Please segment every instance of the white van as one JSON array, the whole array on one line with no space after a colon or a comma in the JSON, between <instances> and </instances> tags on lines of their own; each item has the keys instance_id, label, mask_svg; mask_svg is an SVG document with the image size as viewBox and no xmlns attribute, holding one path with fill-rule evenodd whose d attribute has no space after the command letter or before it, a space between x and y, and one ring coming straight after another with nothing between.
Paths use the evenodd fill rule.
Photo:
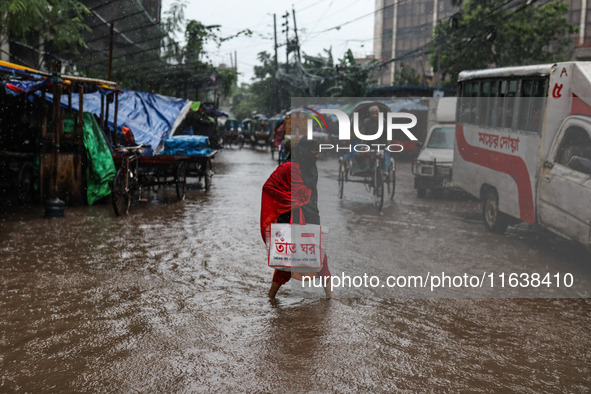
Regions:
<instances>
[{"instance_id":1,"label":"white van","mask_svg":"<svg viewBox=\"0 0 591 394\"><path fill-rule=\"evenodd\" d=\"M428 190L448 188L453 188L454 186L451 180L452 171L455 130L455 122L457 97L445 97L443 98L429 98L428 126L428 130L425 141L420 150L416 160L413 161L412 170L414 177L414 187L417 191L417 197L425 197Z\"/></svg>"}]
</instances>

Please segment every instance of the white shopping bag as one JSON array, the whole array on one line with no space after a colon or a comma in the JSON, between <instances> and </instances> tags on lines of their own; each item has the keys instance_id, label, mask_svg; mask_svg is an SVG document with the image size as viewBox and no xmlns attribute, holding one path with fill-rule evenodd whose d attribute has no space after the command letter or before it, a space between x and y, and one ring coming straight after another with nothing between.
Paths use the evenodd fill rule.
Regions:
<instances>
[{"instance_id":1,"label":"white shopping bag","mask_svg":"<svg viewBox=\"0 0 591 394\"><path fill-rule=\"evenodd\" d=\"M295 272L317 272L321 270L324 257L328 233L328 228L323 226L312 224L303 225L282 223L271 223L269 242L267 243L268 249L268 266L280 270Z\"/></svg>"}]
</instances>

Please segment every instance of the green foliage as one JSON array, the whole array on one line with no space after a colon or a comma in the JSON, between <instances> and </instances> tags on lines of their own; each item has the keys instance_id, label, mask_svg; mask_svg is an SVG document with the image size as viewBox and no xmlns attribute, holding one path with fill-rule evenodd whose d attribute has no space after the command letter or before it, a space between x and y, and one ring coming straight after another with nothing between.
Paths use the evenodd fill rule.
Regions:
<instances>
[{"instance_id":1,"label":"green foliage","mask_svg":"<svg viewBox=\"0 0 591 394\"><path fill-rule=\"evenodd\" d=\"M400 69L395 71L394 76L393 86L416 85L422 85L422 78L420 74L415 70L411 67L404 63L400 63Z\"/></svg>"},{"instance_id":2,"label":"green foliage","mask_svg":"<svg viewBox=\"0 0 591 394\"><path fill-rule=\"evenodd\" d=\"M357 62L349 49L342 58L335 63L331 49L324 51L323 55L312 56L303 54L304 64L295 63L288 66L280 63L276 71L273 57L267 52L261 52L258 56L259 64L254 67L254 81L248 86L242 86L239 94L241 98L233 101L232 110L237 117L241 114L264 113L270 115L289 108L291 104L291 97L361 97L365 95L365 91L372 83L372 71L379 64L373 59L362 64Z\"/></svg>"},{"instance_id":3,"label":"green foliage","mask_svg":"<svg viewBox=\"0 0 591 394\"><path fill-rule=\"evenodd\" d=\"M342 59L340 60L336 78L336 88L330 90L325 93L333 93L332 96L349 97L361 97L365 96L365 90L373 83L372 78L372 70L378 65L377 61L372 60L364 64L361 64L356 61L351 50L348 50Z\"/></svg>"},{"instance_id":4,"label":"green foliage","mask_svg":"<svg viewBox=\"0 0 591 394\"><path fill-rule=\"evenodd\" d=\"M7 35L12 38L26 42L28 36L32 33L38 33L45 42L48 49L60 50L67 48L71 51L77 47L87 48L80 33L91 29L83 23L83 18L89 11L82 2L74 0L1 0L0 5L0 35Z\"/></svg>"},{"instance_id":5,"label":"green foliage","mask_svg":"<svg viewBox=\"0 0 591 394\"><path fill-rule=\"evenodd\" d=\"M225 40L219 36L219 25L207 26L196 20L186 20L184 16L187 0L176 0L163 16L161 24L164 33L169 33L162 39L160 48L156 48L152 51L140 53L141 65L138 65L137 59L132 59L126 64L126 59L118 59L114 64L113 79L120 81L123 88L152 92L194 100L207 101L213 101L218 98L230 95L236 83L237 77L235 69L217 68L206 58L206 53L204 49L210 42L219 43ZM182 34L185 39L184 45L173 38Z\"/></svg>"},{"instance_id":6,"label":"green foliage","mask_svg":"<svg viewBox=\"0 0 591 394\"><path fill-rule=\"evenodd\" d=\"M546 63L567 60L569 56L569 45L573 42L569 36L576 32L576 27L566 21L564 16L568 9L568 4L558 0L538 6L533 2L521 4L510 9L506 7L507 0L465 0L460 14L451 21L440 21L434 29L432 43L427 47L430 54L430 63L437 72L447 79L449 84L454 85L460 71L464 70Z\"/></svg>"},{"instance_id":7,"label":"green foliage","mask_svg":"<svg viewBox=\"0 0 591 394\"><path fill-rule=\"evenodd\" d=\"M217 81L219 81L220 91L221 96L226 97L230 96L237 82L237 74L234 69L217 68L215 71L217 77Z\"/></svg>"},{"instance_id":8,"label":"green foliage","mask_svg":"<svg viewBox=\"0 0 591 394\"><path fill-rule=\"evenodd\" d=\"M207 26L196 20L189 20L186 27L185 34L185 38L187 43L185 48L186 58L189 61L195 61L199 60L202 54L204 45L207 41L215 41L219 42L218 34L219 32L219 25Z\"/></svg>"}]
</instances>

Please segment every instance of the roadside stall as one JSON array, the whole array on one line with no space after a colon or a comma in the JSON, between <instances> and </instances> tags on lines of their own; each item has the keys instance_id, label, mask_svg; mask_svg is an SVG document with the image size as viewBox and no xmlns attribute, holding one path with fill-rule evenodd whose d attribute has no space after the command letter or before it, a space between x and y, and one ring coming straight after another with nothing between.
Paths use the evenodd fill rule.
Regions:
<instances>
[{"instance_id":1,"label":"roadside stall","mask_svg":"<svg viewBox=\"0 0 591 394\"><path fill-rule=\"evenodd\" d=\"M6 62L0 62L0 117L2 125L0 132L0 160L2 168L2 187L5 198L10 199L10 190L16 189L19 202L28 203L38 200L45 201L45 214L49 217L62 217L64 205L92 204L110 193L110 184L115 173L107 143L108 131L105 125L110 111L116 128L118 95L117 82L49 73ZM100 106L101 110L98 117L84 112L85 93L101 91ZM80 103L75 109L72 105L73 98Z\"/></svg>"},{"instance_id":2,"label":"roadside stall","mask_svg":"<svg viewBox=\"0 0 591 394\"><path fill-rule=\"evenodd\" d=\"M128 213L132 202L145 200L146 194L159 189L164 186L175 186L178 200L184 199L186 187L187 177L197 177L205 190L210 188L213 173L211 161L217 152L209 136L195 135L186 131L192 126L190 115L203 114L201 103L188 101L183 99L129 90L119 90L117 119L108 116L106 122L111 132L112 161L117 170L112 183L112 201L116 215L124 215ZM98 91L85 98L84 107L95 114L101 112L100 95ZM79 100L73 99L72 107L78 108Z\"/></svg>"}]
</instances>

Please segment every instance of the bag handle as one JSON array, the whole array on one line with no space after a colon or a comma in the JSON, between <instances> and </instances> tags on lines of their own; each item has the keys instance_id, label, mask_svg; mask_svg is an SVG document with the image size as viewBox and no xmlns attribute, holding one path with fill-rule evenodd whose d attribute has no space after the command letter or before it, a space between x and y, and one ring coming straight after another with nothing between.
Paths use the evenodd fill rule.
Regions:
<instances>
[{"instance_id":1,"label":"bag handle","mask_svg":"<svg viewBox=\"0 0 591 394\"><path fill-rule=\"evenodd\" d=\"M306 224L305 222L305 218L303 214L302 208L300 208L298 209L299 213L299 223L302 224ZM293 210L292 213L290 216L290 225L293 224Z\"/></svg>"}]
</instances>

